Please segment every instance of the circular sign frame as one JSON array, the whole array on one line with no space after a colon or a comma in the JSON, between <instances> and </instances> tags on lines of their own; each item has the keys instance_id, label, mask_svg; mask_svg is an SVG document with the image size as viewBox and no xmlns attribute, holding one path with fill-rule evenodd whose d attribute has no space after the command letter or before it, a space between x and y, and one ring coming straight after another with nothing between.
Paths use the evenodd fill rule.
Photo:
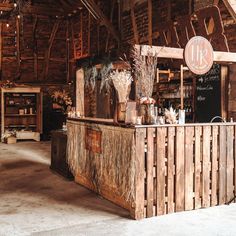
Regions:
<instances>
[{"instance_id":1,"label":"circular sign frame","mask_svg":"<svg viewBox=\"0 0 236 236\"><path fill-rule=\"evenodd\" d=\"M187 66L194 74L201 75L205 74L212 68L214 60L214 52L211 43L205 38L201 36L193 36L188 42L185 48L184 52L184 56L185 62Z\"/></svg>"}]
</instances>

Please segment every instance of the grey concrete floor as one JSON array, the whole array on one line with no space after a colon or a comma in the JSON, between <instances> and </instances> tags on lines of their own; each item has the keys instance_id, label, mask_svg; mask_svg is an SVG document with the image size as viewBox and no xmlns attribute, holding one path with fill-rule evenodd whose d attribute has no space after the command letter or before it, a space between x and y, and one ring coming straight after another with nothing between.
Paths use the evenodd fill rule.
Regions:
<instances>
[{"instance_id":1,"label":"grey concrete floor","mask_svg":"<svg viewBox=\"0 0 236 236\"><path fill-rule=\"evenodd\" d=\"M0 185L0 236L25 235L56 236L79 235L118 235L175 235L179 236L188 235L223 235L236 236L236 204L173 214L160 217L156 217L139 221L130 220L128 212L105 200L90 191L51 172L49 168L50 162L50 142L21 142L12 145L0 144L0 172L1 176Z\"/></svg>"}]
</instances>

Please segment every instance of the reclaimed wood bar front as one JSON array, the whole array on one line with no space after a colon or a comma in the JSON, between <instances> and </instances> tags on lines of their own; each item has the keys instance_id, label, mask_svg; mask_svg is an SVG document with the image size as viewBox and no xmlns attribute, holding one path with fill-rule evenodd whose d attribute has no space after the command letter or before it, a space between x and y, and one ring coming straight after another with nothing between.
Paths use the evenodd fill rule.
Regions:
<instances>
[{"instance_id":1,"label":"reclaimed wood bar front","mask_svg":"<svg viewBox=\"0 0 236 236\"><path fill-rule=\"evenodd\" d=\"M76 182L100 194L109 200L129 210L132 218L139 219L182 211L202 208L224 204L234 201L236 189L236 162L235 157L236 137L236 123L215 123L199 124L148 126L122 127L91 120L81 119L68 119L68 162L75 176Z\"/></svg>"}]
</instances>

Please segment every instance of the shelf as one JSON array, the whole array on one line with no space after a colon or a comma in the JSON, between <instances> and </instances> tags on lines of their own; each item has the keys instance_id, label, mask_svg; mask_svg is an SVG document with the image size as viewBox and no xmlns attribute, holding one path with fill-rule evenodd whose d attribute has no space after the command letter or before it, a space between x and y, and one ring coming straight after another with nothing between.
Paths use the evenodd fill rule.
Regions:
<instances>
[{"instance_id":1,"label":"shelf","mask_svg":"<svg viewBox=\"0 0 236 236\"><path fill-rule=\"evenodd\" d=\"M24 115L16 114L5 114L6 117L22 117L26 116L27 117L36 116L36 114L22 114Z\"/></svg>"},{"instance_id":2,"label":"shelf","mask_svg":"<svg viewBox=\"0 0 236 236\"><path fill-rule=\"evenodd\" d=\"M27 125L29 126L23 125L8 125L4 127L7 128L27 128L25 127L32 128L36 128L36 125Z\"/></svg>"},{"instance_id":3,"label":"shelf","mask_svg":"<svg viewBox=\"0 0 236 236\"><path fill-rule=\"evenodd\" d=\"M166 99L164 100L171 99L182 99L180 97L176 97L172 98L161 97L160 99ZM184 97L184 99L187 99L192 100L194 98L192 97Z\"/></svg>"},{"instance_id":4,"label":"shelf","mask_svg":"<svg viewBox=\"0 0 236 236\"><path fill-rule=\"evenodd\" d=\"M33 104L22 104L24 105L20 104L6 104L6 107L20 107L18 106L23 107L34 107L37 105Z\"/></svg>"}]
</instances>

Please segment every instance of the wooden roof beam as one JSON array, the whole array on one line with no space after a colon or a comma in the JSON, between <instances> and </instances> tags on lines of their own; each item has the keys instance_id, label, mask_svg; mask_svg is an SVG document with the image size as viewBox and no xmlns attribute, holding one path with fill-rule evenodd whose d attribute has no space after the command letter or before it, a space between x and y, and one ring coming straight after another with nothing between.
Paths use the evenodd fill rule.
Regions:
<instances>
[{"instance_id":1,"label":"wooden roof beam","mask_svg":"<svg viewBox=\"0 0 236 236\"><path fill-rule=\"evenodd\" d=\"M236 2L232 0L223 0L223 2L228 10L230 14L236 22Z\"/></svg>"},{"instance_id":2,"label":"wooden roof beam","mask_svg":"<svg viewBox=\"0 0 236 236\"><path fill-rule=\"evenodd\" d=\"M22 9L22 13L25 14L41 15L54 16L58 15L59 16L64 16L64 10L59 8L53 8L38 6L30 6L32 7L24 8Z\"/></svg>"},{"instance_id":3,"label":"wooden roof beam","mask_svg":"<svg viewBox=\"0 0 236 236\"><path fill-rule=\"evenodd\" d=\"M104 25L117 41L120 42L120 35L118 31L115 28L110 21L105 15L95 2L92 0L81 0L81 1L83 4L88 10L91 14L96 20L100 21L101 24Z\"/></svg>"}]
</instances>

